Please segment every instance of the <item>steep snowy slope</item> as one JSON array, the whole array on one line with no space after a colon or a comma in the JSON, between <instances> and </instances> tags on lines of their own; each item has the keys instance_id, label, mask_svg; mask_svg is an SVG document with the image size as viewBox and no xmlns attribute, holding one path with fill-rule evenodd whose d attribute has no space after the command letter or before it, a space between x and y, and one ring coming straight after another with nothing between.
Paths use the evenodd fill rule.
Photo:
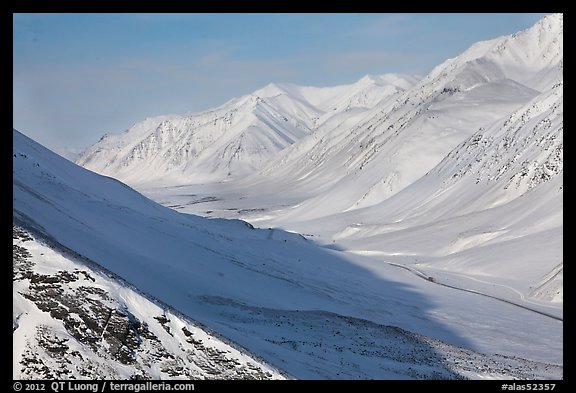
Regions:
<instances>
[{"instance_id":1,"label":"steep snowy slope","mask_svg":"<svg viewBox=\"0 0 576 393\"><path fill-rule=\"evenodd\" d=\"M504 282L518 291L522 297L542 299L562 304L563 228L563 85L560 81L549 91L542 94L509 116L478 132L457 147L436 167L425 176L385 202L367 209L356 211L354 222L335 237L353 249L380 251L393 255L412 255L410 262L418 261L419 268L429 267L478 277L494 283ZM349 216L336 219L341 223L353 218Z\"/></svg>"},{"instance_id":2,"label":"steep snowy slope","mask_svg":"<svg viewBox=\"0 0 576 393\"><path fill-rule=\"evenodd\" d=\"M13 161L13 215L16 222L100 265L146 293L248 349L271 364L298 378L523 378L562 378L562 322L513 305L436 285L397 268L360 256L350 255L320 247L299 235L275 229L265 230L254 229L244 222L202 218L179 213L148 200L116 180L94 174L61 158L14 130ZM84 281L84 273L75 274L74 267L61 260L64 273L60 274L51 269L35 272L50 282L62 276L71 282L61 288L73 294ZM47 333L56 351L78 347L65 334L56 317ZM38 313L34 307L46 307L25 302L15 292L16 309L34 311L34 315L47 318L47 313ZM29 290L43 291L47 288L34 288L32 274L18 284L24 299ZM37 325L22 315L15 320L18 334ZM169 323L160 318L158 322L180 332L179 340L186 335L176 318ZM75 304L66 296L51 295L66 308ZM141 322L140 308L131 308L129 298L122 301ZM163 341L158 324L149 323L150 330ZM123 376L127 371L106 362ZM32 251L37 267L43 259ZM102 282L98 276L97 283L112 289L113 284ZM182 355L182 349L172 348L177 359ZM43 346L28 336L32 345ZM158 308L146 307L155 315ZM117 308L113 301L106 306Z\"/></svg>"},{"instance_id":3,"label":"steep snowy slope","mask_svg":"<svg viewBox=\"0 0 576 393\"><path fill-rule=\"evenodd\" d=\"M76 160L78 164L95 171L135 184L157 180L190 183L220 180L249 173L259 168L279 152L307 135L317 126L336 114L368 109L416 82L412 76L388 75L366 77L354 84L328 88L303 87L290 84L271 84L249 95L232 100L218 108L201 113L181 116L167 116L149 119L137 124L122 135L105 135L100 141L83 152Z\"/></svg>"},{"instance_id":4,"label":"steep snowy slope","mask_svg":"<svg viewBox=\"0 0 576 393\"><path fill-rule=\"evenodd\" d=\"M110 273L62 248L57 249L57 244L39 240L22 228L13 227L13 379L279 379L284 378L280 373L202 328L164 304L148 299Z\"/></svg>"},{"instance_id":5,"label":"steep snowy slope","mask_svg":"<svg viewBox=\"0 0 576 393\"><path fill-rule=\"evenodd\" d=\"M437 67L429 74L428 78L434 78L443 73L447 73L462 67L466 67L480 79L493 78L503 79L508 78L539 91L545 91L549 89L562 77L563 65L563 14L553 14L543 18L529 29L508 36L504 36L488 41L480 42L474 45L458 57L449 60Z\"/></svg>"},{"instance_id":6,"label":"steep snowy slope","mask_svg":"<svg viewBox=\"0 0 576 393\"><path fill-rule=\"evenodd\" d=\"M304 202L292 212L286 212L288 219L302 217L317 217L372 205L386 199L418 179L434 167L456 146L482 127L486 128L493 122L522 106L562 78L563 41L562 14L547 16L531 28L519 33L476 44L457 58L447 60L419 82L395 99L378 105L371 111L342 124L322 127L286 149L260 172L263 178L254 177L244 182L246 189L263 183L274 184L274 189L296 190L316 196Z\"/></svg>"}]
</instances>

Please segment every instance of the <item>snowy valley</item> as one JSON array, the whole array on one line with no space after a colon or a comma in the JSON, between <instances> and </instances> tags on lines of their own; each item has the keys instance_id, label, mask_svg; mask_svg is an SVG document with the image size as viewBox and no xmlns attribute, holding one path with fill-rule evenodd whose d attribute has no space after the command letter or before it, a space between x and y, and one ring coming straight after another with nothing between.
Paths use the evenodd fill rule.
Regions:
<instances>
[{"instance_id":1,"label":"snowy valley","mask_svg":"<svg viewBox=\"0 0 576 393\"><path fill-rule=\"evenodd\" d=\"M207 112L149 118L120 134L108 134L70 163L14 129L13 134L14 307L14 378L363 379L563 379L563 15L548 15L528 30L476 44L456 58L446 60L424 77L392 74L369 75L350 85L318 88L275 83Z\"/></svg>"}]
</instances>

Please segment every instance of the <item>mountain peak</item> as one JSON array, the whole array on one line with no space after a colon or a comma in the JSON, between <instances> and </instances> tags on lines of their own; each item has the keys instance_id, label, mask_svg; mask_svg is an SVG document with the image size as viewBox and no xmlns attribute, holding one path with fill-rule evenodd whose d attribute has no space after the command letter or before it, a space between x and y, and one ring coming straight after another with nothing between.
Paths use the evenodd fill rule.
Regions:
<instances>
[{"instance_id":1,"label":"mountain peak","mask_svg":"<svg viewBox=\"0 0 576 393\"><path fill-rule=\"evenodd\" d=\"M383 82L381 80L378 76L371 74L367 74L359 80L358 83L381 84L379 83Z\"/></svg>"},{"instance_id":2,"label":"mountain peak","mask_svg":"<svg viewBox=\"0 0 576 393\"><path fill-rule=\"evenodd\" d=\"M551 14L546 16L539 21L536 25L543 29L554 31L553 30L559 31L563 29L563 13L557 13Z\"/></svg>"},{"instance_id":3,"label":"mountain peak","mask_svg":"<svg viewBox=\"0 0 576 393\"><path fill-rule=\"evenodd\" d=\"M513 34L499 37L491 40L477 42L457 57L449 59L435 68L426 78L427 81L443 77L447 75L456 75L467 68L476 68L479 64L484 73L484 79L490 80L501 79L509 79L541 92L549 89L562 78L563 46L563 14L553 14L545 17L529 28Z\"/></svg>"},{"instance_id":4,"label":"mountain peak","mask_svg":"<svg viewBox=\"0 0 576 393\"><path fill-rule=\"evenodd\" d=\"M390 85L404 89L410 88L418 79L417 77L409 75L394 73L380 74L382 75L367 74L358 81L357 84L370 85L383 86Z\"/></svg>"},{"instance_id":5,"label":"mountain peak","mask_svg":"<svg viewBox=\"0 0 576 393\"><path fill-rule=\"evenodd\" d=\"M287 93L284 84L274 83L270 83L263 87L264 88L259 89L249 95L254 96L268 98L273 97Z\"/></svg>"}]
</instances>

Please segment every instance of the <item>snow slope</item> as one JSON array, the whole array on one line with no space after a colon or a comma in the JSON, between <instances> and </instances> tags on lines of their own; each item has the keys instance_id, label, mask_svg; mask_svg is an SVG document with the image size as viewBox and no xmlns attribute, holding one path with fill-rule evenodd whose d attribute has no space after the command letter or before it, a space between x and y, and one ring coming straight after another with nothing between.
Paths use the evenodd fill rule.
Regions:
<instances>
[{"instance_id":1,"label":"snow slope","mask_svg":"<svg viewBox=\"0 0 576 393\"><path fill-rule=\"evenodd\" d=\"M510 85L504 91L515 97L516 84L522 82L544 90L520 107L493 121L475 123L471 118L461 124L467 127L477 126L474 133L445 153L435 155L443 159L435 166L429 167L430 149L443 137L437 133L444 127L433 128L437 138L427 139L420 133L415 141L409 134L416 129L413 125L402 131L409 136L405 141L387 141L382 148L386 155L373 159L374 172L368 174L368 179L378 179L377 171L382 171L386 181L367 189L362 181L365 175L348 175L325 192L279 214L279 218L261 224L281 226L330 236L347 249L393 259L416 266L437 278L438 274L457 273L456 278L444 277L447 281L471 279L466 286L522 303L542 303L561 312L563 293L563 87L562 64L562 15L551 15L524 32L475 45L458 58L448 60L420 82L423 87L446 78L457 97L470 83L470 69L483 70L482 77L486 80L504 76ZM485 99L476 103L472 113L485 119L504 113L485 106L494 104L502 95L493 90L493 82L482 82L471 89L487 88ZM394 194L393 186L412 172L415 178ZM341 213L360 193L364 193L362 199L353 205L354 211ZM441 112L432 116L442 117L446 112L446 100L427 109L445 106ZM464 96L454 109L464 110ZM394 165L394 156L405 156ZM538 74L539 85L531 83Z\"/></svg>"},{"instance_id":2,"label":"snow slope","mask_svg":"<svg viewBox=\"0 0 576 393\"><path fill-rule=\"evenodd\" d=\"M535 25L523 31L507 36L503 36L492 40L480 42L472 46L458 57L448 60L436 68L429 74L428 78L434 78L443 73L448 73L456 69L464 67L475 73L478 79L510 79L541 92L549 89L562 77L563 67L563 14L551 14L538 21Z\"/></svg>"},{"instance_id":3,"label":"snow slope","mask_svg":"<svg viewBox=\"0 0 576 393\"><path fill-rule=\"evenodd\" d=\"M324 220L321 225L342 229L333 235L343 247L352 250L378 252L389 259L399 255L410 256L402 259L402 263L410 263L434 275L430 269L439 269L482 280L485 291L502 293L500 288L490 288L489 283L509 287L506 298L531 303L540 299L551 303L553 307L562 306L563 292L562 274L563 262L563 83L558 83L555 87L539 96L509 116L478 132L457 147L436 167L423 177L396 195L377 205L345 215ZM468 287L479 288L478 283Z\"/></svg>"},{"instance_id":4,"label":"snow slope","mask_svg":"<svg viewBox=\"0 0 576 393\"><path fill-rule=\"evenodd\" d=\"M297 190L310 196L296 210L284 212L286 218L317 217L373 205L388 198L420 178L442 161L449 152L477 131L510 114L562 79L563 49L563 18L560 13L546 17L531 28L519 33L476 44L456 58L447 60L410 88L392 100L385 101L368 112L343 123L322 127L284 150L257 175L237 183L245 189L272 184L275 189Z\"/></svg>"},{"instance_id":5,"label":"snow slope","mask_svg":"<svg viewBox=\"0 0 576 393\"><path fill-rule=\"evenodd\" d=\"M244 175L259 168L281 151L310 133L315 128L337 114L365 110L406 88L416 81L413 77L388 74L380 76L367 76L354 84L328 88L305 87L289 84L270 84L248 95L234 99L215 109L195 114L151 118L135 125L124 133L116 135L106 135L97 143L81 153L75 162L89 169L135 184L161 180L165 182L200 182L220 180Z\"/></svg>"},{"instance_id":6,"label":"snow slope","mask_svg":"<svg viewBox=\"0 0 576 393\"><path fill-rule=\"evenodd\" d=\"M13 379L270 379L285 379L282 374L234 347L158 301L148 299L110 273L62 249L56 249L54 243L39 240L21 228L13 227L13 242Z\"/></svg>"},{"instance_id":7,"label":"snow slope","mask_svg":"<svg viewBox=\"0 0 576 393\"><path fill-rule=\"evenodd\" d=\"M118 181L97 175L59 157L18 132L13 132L13 210L14 220L109 270L140 290L201 323L297 378L338 378L353 379L376 378L426 379L435 378L562 378L562 322L513 305L436 285L395 267L358 255L349 255L322 247L296 234L274 229L254 229L243 221L203 218L179 213L150 201ZM25 319L19 318L17 325L22 326Z\"/></svg>"}]
</instances>

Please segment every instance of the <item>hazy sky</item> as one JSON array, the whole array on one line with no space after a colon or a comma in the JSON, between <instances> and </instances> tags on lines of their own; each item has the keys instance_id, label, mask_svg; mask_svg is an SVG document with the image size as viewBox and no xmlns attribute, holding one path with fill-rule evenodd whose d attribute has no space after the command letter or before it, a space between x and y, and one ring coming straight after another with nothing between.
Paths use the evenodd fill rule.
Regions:
<instances>
[{"instance_id":1,"label":"hazy sky","mask_svg":"<svg viewBox=\"0 0 576 393\"><path fill-rule=\"evenodd\" d=\"M424 75L445 59L456 56L476 41L490 39L528 28L545 14L513 14L13 14L13 127L46 146L59 152L74 151L94 143L106 132L121 132L147 117L164 114L178 114L201 111L222 104L232 98L249 93L271 82L290 82L303 85L324 86L353 83L364 75L398 72Z\"/></svg>"}]
</instances>

